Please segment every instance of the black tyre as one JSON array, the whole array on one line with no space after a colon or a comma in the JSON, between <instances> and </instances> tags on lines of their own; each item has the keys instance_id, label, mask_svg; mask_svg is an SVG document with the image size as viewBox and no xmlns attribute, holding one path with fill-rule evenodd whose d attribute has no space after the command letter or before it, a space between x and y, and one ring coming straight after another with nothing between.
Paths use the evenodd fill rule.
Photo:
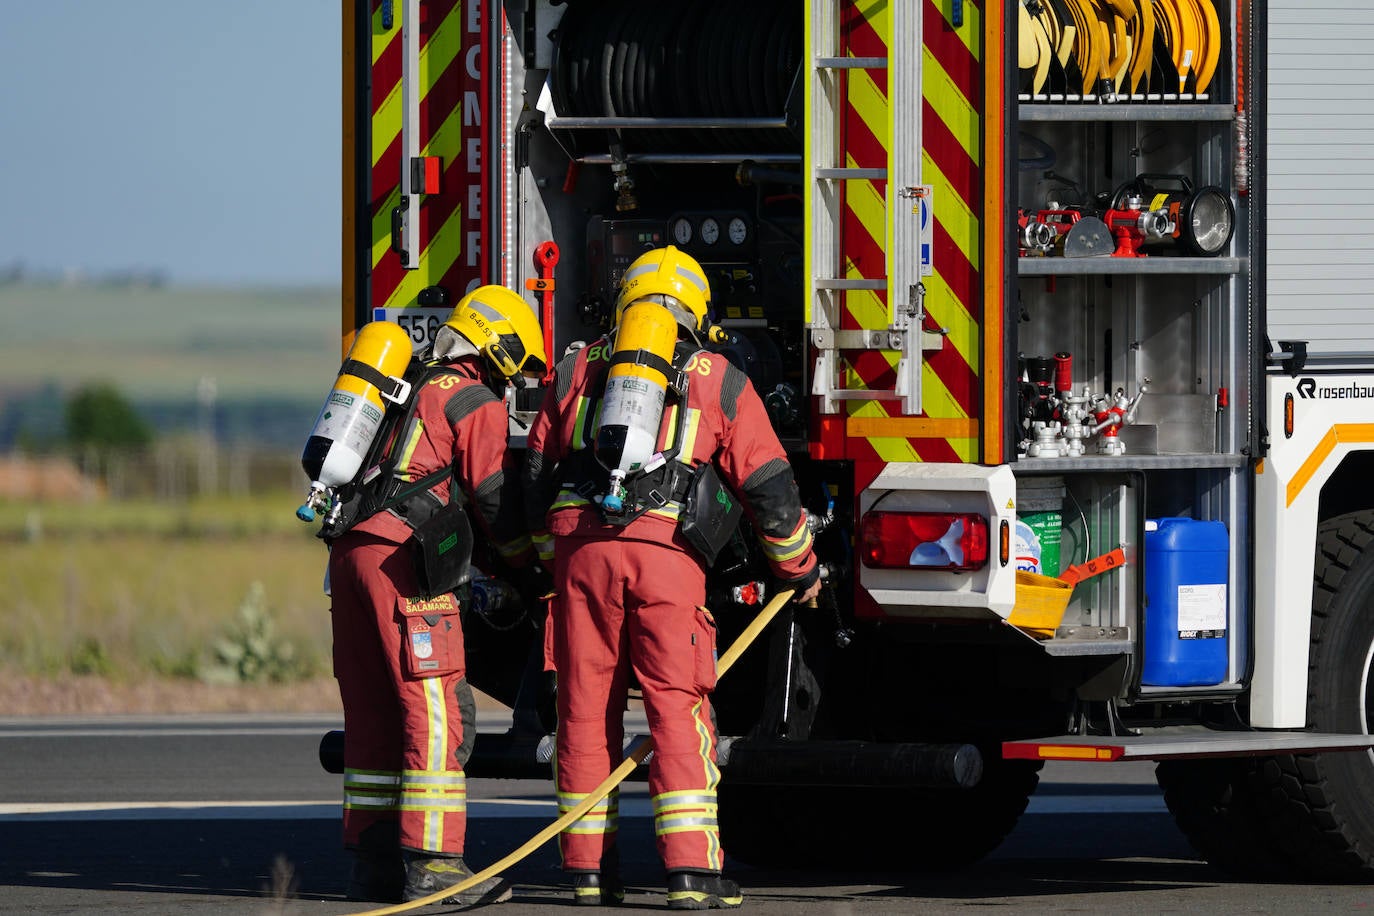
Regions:
<instances>
[{"instance_id":1,"label":"black tyre","mask_svg":"<svg viewBox=\"0 0 1374 916\"><path fill-rule=\"evenodd\" d=\"M730 786L727 779L720 788L720 818L723 849L736 859L759 867L792 868L824 867L855 870L950 871L976 862L997 847L1016 824L1038 782L1039 762L1005 761L985 751L983 777L976 787L965 790Z\"/></svg>"},{"instance_id":2,"label":"black tyre","mask_svg":"<svg viewBox=\"0 0 1374 916\"><path fill-rule=\"evenodd\" d=\"M1296 873L1280 847L1270 836L1270 819L1256 787L1257 761L1248 758L1163 761L1156 766L1156 779L1163 791L1166 804L1178 827L1201 857L1214 866L1238 877L1271 880L1295 877Z\"/></svg>"},{"instance_id":3,"label":"black tyre","mask_svg":"<svg viewBox=\"0 0 1374 916\"><path fill-rule=\"evenodd\" d=\"M1374 880L1374 755L1366 751L1244 759L1161 763L1155 772L1176 821L1197 850L1212 864L1244 877L1358 881ZM1372 664L1374 657L1374 512L1361 512L1324 521L1318 531L1308 678L1308 725L1318 732L1369 734L1374 727Z\"/></svg>"},{"instance_id":4,"label":"black tyre","mask_svg":"<svg viewBox=\"0 0 1374 916\"><path fill-rule=\"evenodd\" d=\"M1374 690L1371 685L1374 651L1374 511L1340 516L1323 523L1318 530L1308 682L1308 724L1318 732L1369 734L1374 727ZM1258 784L1268 793L1276 834L1283 849L1306 876L1323 879L1374 881L1374 754L1365 751L1265 758L1258 766Z\"/></svg>"},{"instance_id":5,"label":"black tyre","mask_svg":"<svg viewBox=\"0 0 1374 916\"><path fill-rule=\"evenodd\" d=\"M815 863L807 848L815 842L814 835L809 843L805 838L808 834L796 809L806 789L797 787L766 785L731 785L727 777L718 790L721 845L727 854L738 861L760 868L792 868Z\"/></svg>"}]
</instances>

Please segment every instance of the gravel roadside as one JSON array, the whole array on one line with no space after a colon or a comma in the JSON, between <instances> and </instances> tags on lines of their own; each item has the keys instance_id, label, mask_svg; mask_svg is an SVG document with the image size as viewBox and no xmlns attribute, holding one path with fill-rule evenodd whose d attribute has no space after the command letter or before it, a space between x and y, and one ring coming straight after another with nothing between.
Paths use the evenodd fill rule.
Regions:
<instances>
[{"instance_id":1,"label":"gravel roadside","mask_svg":"<svg viewBox=\"0 0 1374 916\"><path fill-rule=\"evenodd\" d=\"M17 717L177 714L251 713L305 713L343 716L335 681L331 677L275 685L211 685L192 680L168 679L149 679L133 682L115 681L93 676L74 676L60 680L39 678L0 671L0 716ZM479 692L477 698L479 710L497 710L507 708Z\"/></svg>"},{"instance_id":2,"label":"gravel roadside","mask_svg":"<svg viewBox=\"0 0 1374 916\"><path fill-rule=\"evenodd\" d=\"M6 672L0 675L0 714L7 716L65 716L222 713L313 713L342 715L336 685L332 677L279 685L210 685L191 680L156 679L128 682L78 675L61 679L43 679Z\"/></svg>"}]
</instances>

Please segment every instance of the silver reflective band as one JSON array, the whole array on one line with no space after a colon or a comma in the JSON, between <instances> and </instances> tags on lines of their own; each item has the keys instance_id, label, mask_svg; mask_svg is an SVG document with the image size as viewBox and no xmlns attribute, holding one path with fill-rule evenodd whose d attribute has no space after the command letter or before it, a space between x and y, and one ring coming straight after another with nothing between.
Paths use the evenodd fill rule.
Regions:
<instances>
[{"instance_id":1,"label":"silver reflective band","mask_svg":"<svg viewBox=\"0 0 1374 916\"><path fill-rule=\"evenodd\" d=\"M708 286L696 274L685 267L679 266L676 270L677 275L688 280L704 294L707 293Z\"/></svg>"}]
</instances>

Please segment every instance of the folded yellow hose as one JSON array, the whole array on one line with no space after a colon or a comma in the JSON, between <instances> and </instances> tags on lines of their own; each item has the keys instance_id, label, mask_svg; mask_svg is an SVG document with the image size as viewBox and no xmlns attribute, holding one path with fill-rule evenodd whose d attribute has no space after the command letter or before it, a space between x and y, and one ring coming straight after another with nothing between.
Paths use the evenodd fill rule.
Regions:
<instances>
[{"instance_id":1,"label":"folded yellow hose","mask_svg":"<svg viewBox=\"0 0 1374 916\"><path fill-rule=\"evenodd\" d=\"M1032 26L1037 52L1037 61L1032 82L1032 92L1039 96L1047 79L1050 64L1053 54L1049 38L1038 19Z\"/></svg>"},{"instance_id":2,"label":"folded yellow hose","mask_svg":"<svg viewBox=\"0 0 1374 916\"><path fill-rule=\"evenodd\" d=\"M1198 5L1203 16L1206 38L1206 48L1202 61L1196 69L1195 78L1195 90L1199 95L1207 91L1218 65L1223 39L1217 11L1212 0L1198 0Z\"/></svg>"},{"instance_id":3,"label":"folded yellow hose","mask_svg":"<svg viewBox=\"0 0 1374 916\"><path fill-rule=\"evenodd\" d=\"M1150 69L1153 57L1155 23L1152 0L1138 0L1138 5L1130 22L1132 29L1132 50L1129 81L1129 91L1133 94L1141 92L1143 83Z\"/></svg>"}]
</instances>

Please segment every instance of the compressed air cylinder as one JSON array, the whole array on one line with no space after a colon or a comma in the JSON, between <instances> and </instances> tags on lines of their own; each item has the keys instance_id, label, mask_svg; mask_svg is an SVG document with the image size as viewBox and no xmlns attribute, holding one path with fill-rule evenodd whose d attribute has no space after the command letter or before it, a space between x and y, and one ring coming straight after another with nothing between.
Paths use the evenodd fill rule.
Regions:
<instances>
[{"instance_id":1,"label":"compressed air cylinder","mask_svg":"<svg viewBox=\"0 0 1374 916\"><path fill-rule=\"evenodd\" d=\"M301 461L303 469L312 482L312 489L335 488L352 480L356 475L377 433L386 408L381 392L372 382L350 371L352 364L364 364L386 377L402 378L413 352L413 345L407 332L391 321L374 321L363 326L358 333L334 385L325 402L303 451Z\"/></svg>"},{"instance_id":2,"label":"compressed air cylinder","mask_svg":"<svg viewBox=\"0 0 1374 916\"><path fill-rule=\"evenodd\" d=\"M677 337L677 323L672 313L659 304L645 301L632 304L624 312L617 330L611 368L608 373L594 447L597 460L612 473L612 491L603 502L603 506L614 511L619 511L618 485L626 474L642 466L654 453L668 385L665 371L671 361Z\"/></svg>"}]
</instances>

